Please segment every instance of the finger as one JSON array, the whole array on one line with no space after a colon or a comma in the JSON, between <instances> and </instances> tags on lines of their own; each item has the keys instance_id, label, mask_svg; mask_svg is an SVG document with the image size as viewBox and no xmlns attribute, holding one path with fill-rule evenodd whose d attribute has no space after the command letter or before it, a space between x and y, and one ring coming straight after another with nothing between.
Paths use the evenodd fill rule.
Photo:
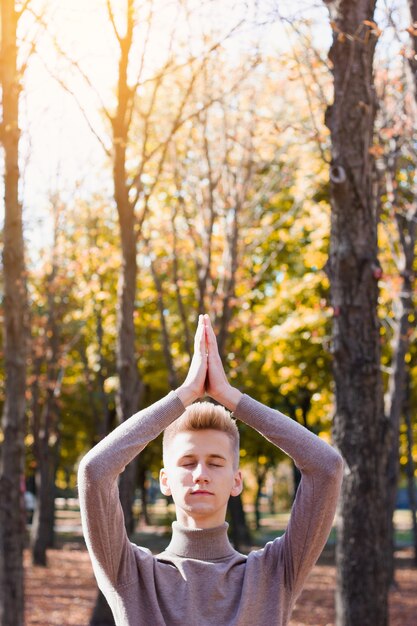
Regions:
<instances>
[{"instance_id":1,"label":"finger","mask_svg":"<svg viewBox=\"0 0 417 626\"><path fill-rule=\"evenodd\" d=\"M201 315L201 317L203 328L203 336L201 342L201 350L203 355L208 356L208 340L207 336L206 315Z\"/></svg>"},{"instance_id":2,"label":"finger","mask_svg":"<svg viewBox=\"0 0 417 626\"><path fill-rule=\"evenodd\" d=\"M207 327L205 323L203 318L204 334L204 352L207 357L208 355L208 344Z\"/></svg>"},{"instance_id":3,"label":"finger","mask_svg":"<svg viewBox=\"0 0 417 626\"><path fill-rule=\"evenodd\" d=\"M207 337L208 351L211 356L218 354L218 349L217 340L209 317L206 314L204 318L205 323L206 333Z\"/></svg>"},{"instance_id":4,"label":"finger","mask_svg":"<svg viewBox=\"0 0 417 626\"><path fill-rule=\"evenodd\" d=\"M200 315L196 332L195 336L194 347L194 351L199 354L205 354L206 350L205 349L206 338L205 337L205 328L204 324L203 315Z\"/></svg>"},{"instance_id":5,"label":"finger","mask_svg":"<svg viewBox=\"0 0 417 626\"><path fill-rule=\"evenodd\" d=\"M202 317L203 316L199 315L198 322L194 338L194 349L195 351L198 347L200 342L201 333Z\"/></svg>"},{"instance_id":6,"label":"finger","mask_svg":"<svg viewBox=\"0 0 417 626\"><path fill-rule=\"evenodd\" d=\"M207 353L207 349L206 330L204 322L203 316L201 316L201 333L199 341L199 350L200 352L204 357Z\"/></svg>"}]
</instances>

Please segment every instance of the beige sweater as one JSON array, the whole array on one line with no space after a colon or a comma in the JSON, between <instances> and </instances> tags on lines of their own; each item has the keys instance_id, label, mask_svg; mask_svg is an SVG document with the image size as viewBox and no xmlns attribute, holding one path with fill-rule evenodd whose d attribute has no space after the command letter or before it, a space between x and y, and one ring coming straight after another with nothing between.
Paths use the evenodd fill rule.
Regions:
<instances>
[{"instance_id":1,"label":"beige sweater","mask_svg":"<svg viewBox=\"0 0 417 626\"><path fill-rule=\"evenodd\" d=\"M79 492L84 534L97 580L112 609L117 626L283 626L288 624L294 603L306 579L322 550L331 528L342 478L342 459L333 448L292 420L245 395L241 399L234 415L258 431L293 458L303 475L285 534L245 557L233 549L227 538L227 523L217 528L189 530L174 521L172 540L164 552L154 557L149 550L130 543L125 531L122 511L118 495L118 476L133 458L166 427L186 410L175 392L170 392L166 397L135 415L117 428L90 451L82 460L79 471Z\"/></svg>"}]
</instances>

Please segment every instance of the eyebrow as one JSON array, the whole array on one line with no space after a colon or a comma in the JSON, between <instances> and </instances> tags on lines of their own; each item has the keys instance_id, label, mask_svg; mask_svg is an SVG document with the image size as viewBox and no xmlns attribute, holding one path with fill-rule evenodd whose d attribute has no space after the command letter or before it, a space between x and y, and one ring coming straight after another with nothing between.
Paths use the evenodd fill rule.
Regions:
<instances>
[{"instance_id":1,"label":"eyebrow","mask_svg":"<svg viewBox=\"0 0 417 626\"><path fill-rule=\"evenodd\" d=\"M209 453L208 458L215 459L219 459L223 460L227 462L227 459L223 456L219 454L210 454ZM196 456L196 454L191 453L180 456L180 459L195 458Z\"/></svg>"}]
</instances>

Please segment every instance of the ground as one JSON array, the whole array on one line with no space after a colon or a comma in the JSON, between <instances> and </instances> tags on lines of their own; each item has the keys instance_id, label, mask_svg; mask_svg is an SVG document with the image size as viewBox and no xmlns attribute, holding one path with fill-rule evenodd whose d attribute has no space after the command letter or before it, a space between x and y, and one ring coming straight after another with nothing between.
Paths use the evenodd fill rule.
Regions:
<instances>
[{"instance_id":1,"label":"ground","mask_svg":"<svg viewBox=\"0 0 417 626\"><path fill-rule=\"evenodd\" d=\"M80 536L77 514L71 511L60 511L59 534L60 548L48 551L48 568L31 566L29 552L25 552L26 580L26 626L87 626L96 595L96 588L89 559ZM312 572L294 611L290 626L332 626L334 622L334 605L335 571L333 560L333 551L331 547L325 550L321 559ZM411 549L405 547L397 552L396 587L390 594L390 626L415 626L417 611L417 569L412 567L411 556ZM167 543L167 539L159 527L143 528L138 537L138 542L146 544L158 553Z\"/></svg>"}]
</instances>

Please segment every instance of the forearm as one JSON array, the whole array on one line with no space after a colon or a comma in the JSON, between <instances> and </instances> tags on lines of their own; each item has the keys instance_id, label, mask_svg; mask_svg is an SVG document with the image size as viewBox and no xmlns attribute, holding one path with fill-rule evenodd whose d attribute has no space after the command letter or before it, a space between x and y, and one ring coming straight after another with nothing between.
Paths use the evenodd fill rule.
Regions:
<instances>
[{"instance_id":1,"label":"forearm","mask_svg":"<svg viewBox=\"0 0 417 626\"><path fill-rule=\"evenodd\" d=\"M239 403L234 412L235 417L243 421L255 429L290 456L301 471L306 472L315 471L319 473L327 473L340 472L341 458L337 451L321 439L293 420L279 412L266 406L246 395L242 395Z\"/></svg>"},{"instance_id":2,"label":"forearm","mask_svg":"<svg viewBox=\"0 0 417 626\"><path fill-rule=\"evenodd\" d=\"M224 406L233 413L235 411L243 395L237 388L228 385L219 391L214 398L217 401Z\"/></svg>"},{"instance_id":3,"label":"forearm","mask_svg":"<svg viewBox=\"0 0 417 626\"><path fill-rule=\"evenodd\" d=\"M279 412L269 408L244 394L235 412L235 416L257 430L291 457L302 472L302 477L291 512L289 523L283 536L276 545L280 546L279 557L284 568L287 587L296 595L300 592L306 578L321 552L330 532L337 504L342 478L343 461L340 455L324 441L294 421ZM272 547L271 553L274 564L277 553Z\"/></svg>"},{"instance_id":4,"label":"forearm","mask_svg":"<svg viewBox=\"0 0 417 626\"><path fill-rule=\"evenodd\" d=\"M95 573L101 589L128 581L136 567L124 525L124 517L119 497L117 478L127 464L135 458L147 444L157 436L167 426L184 412L184 406L176 394L172 392L163 399L133 416L117 428L91 450L82 460L78 474L78 487L81 516L85 540L91 556Z\"/></svg>"},{"instance_id":5,"label":"forearm","mask_svg":"<svg viewBox=\"0 0 417 626\"><path fill-rule=\"evenodd\" d=\"M120 425L86 454L80 465L79 476L83 477L89 481L98 482L106 484L110 481L115 480L129 462L139 454L147 444L158 436L167 426L184 412L184 406L180 399L175 392L170 392L167 396L131 417Z\"/></svg>"}]
</instances>

